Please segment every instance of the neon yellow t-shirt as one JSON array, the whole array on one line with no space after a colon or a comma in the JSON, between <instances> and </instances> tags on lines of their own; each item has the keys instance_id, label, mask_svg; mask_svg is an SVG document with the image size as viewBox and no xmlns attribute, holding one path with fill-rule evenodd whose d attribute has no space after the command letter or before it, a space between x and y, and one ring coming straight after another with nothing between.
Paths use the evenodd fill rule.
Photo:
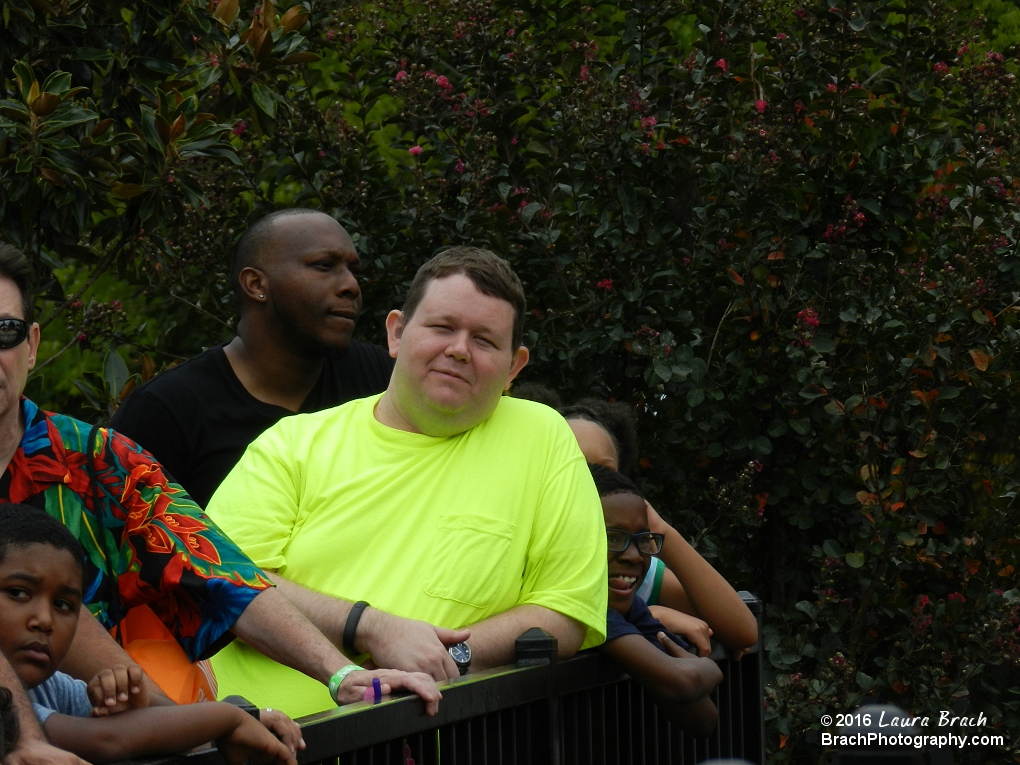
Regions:
<instances>
[{"instance_id":1,"label":"neon yellow t-shirt","mask_svg":"<svg viewBox=\"0 0 1020 765\"><path fill-rule=\"evenodd\" d=\"M588 627L583 648L605 641L607 599L606 538L601 505L586 463L568 426L559 414L537 403L504 397L488 420L456 437L436 438L385 427L373 417L378 395L321 412L286 417L255 440L212 498L206 512L254 562L306 587L353 601L366 600L377 609L451 628L461 628L523 604L541 605L574 618ZM241 694L259 706L272 706L296 717L335 707L321 683L271 660L237 640L213 658L221 695Z\"/></svg>"}]
</instances>

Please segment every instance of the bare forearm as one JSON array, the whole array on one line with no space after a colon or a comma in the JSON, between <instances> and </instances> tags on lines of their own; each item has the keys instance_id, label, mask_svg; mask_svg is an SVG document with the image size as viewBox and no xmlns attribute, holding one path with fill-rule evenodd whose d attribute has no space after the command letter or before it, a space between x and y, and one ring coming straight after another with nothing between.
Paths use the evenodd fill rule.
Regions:
<instances>
[{"instance_id":1,"label":"bare forearm","mask_svg":"<svg viewBox=\"0 0 1020 765\"><path fill-rule=\"evenodd\" d=\"M83 606L71 647L60 666L60 670L87 683L97 674L103 670L119 665L131 665L136 663L111 636L98 620ZM142 678L148 690L149 702L150 706L162 706L174 704L151 678L146 675Z\"/></svg>"},{"instance_id":2,"label":"bare forearm","mask_svg":"<svg viewBox=\"0 0 1020 765\"><path fill-rule=\"evenodd\" d=\"M757 641L757 624L753 615L733 588L674 528L667 528L666 539L660 557L677 577L696 615L708 623L717 638L730 648L748 648Z\"/></svg>"},{"instance_id":3,"label":"bare forearm","mask_svg":"<svg viewBox=\"0 0 1020 765\"><path fill-rule=\"evenodd\" d=\"M226 703L204 703L167 708L130 710L114 716L97 718L78 718L55 714L46 721L45 729L52 743L94 763L110 762L145 756L166 755L184 751L214 740L237 725L237 716L245 713Z\"/></svg>"},{"instance_id":4,"label":"bare forearm","mask_svg":"<svg viewBox=\"0 0 1020 765\"><path fill-rule=\"evenodd\" d=\"M353 604L349 601L312 590L295 583L277 574L273 573L268 576L276 584L277 588L294 607L299 611L332 643L337 646L342 645L343 630Z\"/></svg>"},{"instance_id":5,"label":"bare forearm","mask_svg":"<svg viewBox=\"0 0 1020 765\"><path fill-rule=\"evenodd\" d=\"M325 684L343 666L351 663L322 632L305 616L305 612L277 587L265 590L252 601L232 627L232 631L249 645L275 661L295 669ZM294 585L293 588L309 592Z\"/></svg>"},{"instance_id":6,"label":"bare forearm","mask_svg":"<svg viewBox=\"0 0 1020 765\"><path fill-rule=\"evenodd\" d=\"M470 626L471 637L468 641L472 651L472 669L483 669L512 663L515 659L515 639L532 627L540 627L556 637L558 644L558 656L565 659L571 656L581 647L587 627L571 618L548 608L534 605L522 605Z\"/></svg>"}]
</instances>

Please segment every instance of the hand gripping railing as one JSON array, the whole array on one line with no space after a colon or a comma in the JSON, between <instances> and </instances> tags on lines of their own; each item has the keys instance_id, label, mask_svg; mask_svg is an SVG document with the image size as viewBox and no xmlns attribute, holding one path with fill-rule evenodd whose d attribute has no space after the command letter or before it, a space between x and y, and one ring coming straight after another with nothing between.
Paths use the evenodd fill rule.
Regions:
<instances>
[{"instance_id":1,"label":"hand gripping railing","mask_svg":"<svg viewBox=\"0 0 1020 765\"><path fill-rule=\"evenodd\" d=\"M589 651L563 662L556 659L556 639L534 628L517 639L518 664L478 672L441 684L443 696L437 716L426 717L422 701L410 695L378 703L358 703L299 719L307 748L299 754L299 763L340 763L344 765L589 765L687 765L717 758L733 758L764 764L762 656L757 645L739 662L731 661L720 647L711 655L722 667L724 679L714 695L719 711L719 727L712 736L697 739L685 734L658 714L651 696L598 651ZM223 762L216 750L208 750L175 758L147 761L180 765L211 765ZM756 597L742 591L744 600L761 624L762 604Z\"/></svg>"}]
</instances>

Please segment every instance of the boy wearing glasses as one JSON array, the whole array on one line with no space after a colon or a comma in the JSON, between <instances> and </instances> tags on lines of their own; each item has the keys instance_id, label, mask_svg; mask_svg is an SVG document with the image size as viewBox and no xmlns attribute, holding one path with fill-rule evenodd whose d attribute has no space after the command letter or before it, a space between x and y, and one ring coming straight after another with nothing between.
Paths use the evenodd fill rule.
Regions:
<instances>
[{"instance_id":1,"label":"boy wearing glasses","mask_svg":"<svg viewBox=\"0 0 1020 765\"><path fill-rule=\"evenodd\" d=\"M647 605L636 593L648 569L651 555L660 552L664 535L650 532L644 498L634 484L624 476L601 465L589 464L601 500L607 531L609 607L607 618L607 638L602 650L622 667L655 697L663 714L672 722L696 736L706 736L715 729L719 715L709 695L724 677L713 659L698 657L684 649L691 648L683 639L671 634L650 612Z\"/></svg>"}]
</instances>

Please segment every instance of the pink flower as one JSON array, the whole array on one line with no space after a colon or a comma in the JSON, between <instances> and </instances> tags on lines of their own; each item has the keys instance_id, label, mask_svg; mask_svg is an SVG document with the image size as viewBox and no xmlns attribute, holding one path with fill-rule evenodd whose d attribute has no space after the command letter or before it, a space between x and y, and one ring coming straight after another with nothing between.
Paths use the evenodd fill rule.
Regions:
<instances>
[{"instance_id":1,"label":"pink flower","mask_svg":"<svg viewBox=\"0 0 1020 765\"><path fill-rule=\"evenodd\" d=\"M325 151L321 149L318 152L318 156L319 158L323 158L325 155Z\"/></svg>"},{"instance_id":2,"label":"pink flower","mask_svg":"<svg viewBox=\"0 0 1020 765\"><path fill-rule=\"evenodd\" d=\"M807 11L800 9L794 10L794 14L798 19L802 20L806 19L808 15Z\"/></svg>"},{"instance_id":3,"label":"pink flower","mask_svg":"<svg viewBox=\"0 0 1020 765\"><path fill-rule=\"evenodd\" d=\"M829 83L826 87L829 92L833 92L833 93L837 92L837 86L833 83Z\"/></svg>"},{"instance_id":4,"label":"pink flower","mask_svg":"<svg viewBox=\"0 0 1020 765\"><path fill-rule=\"evenodd\" d=\"M436 85L442 89L448 91L452 90L453 86L452 85L446 76L439 76L436 80Z\"/></svg>"},{"instance_id":5,"label":"pink flower","mask_svg":"<svg viewBox=\"0 0 1020 765\"><path fill-rule=\"evenodd\" d=\"M812 308L806 308L797 313L797 319L806 326L812 328L817 328L820 324L817 313Z\"/></svg>"},{"instance_id":6,"label":"pink flower","mask_svg":"<svg viewBox=\"0 0 1020 765\"><path fill-rule=\"evenodd\" d=\"M918 598L917 605L918 608L923 608L929 605L930 601L927 595L922 595Z\"/></svg>"},{"instance_id":7,"label":"pink flower","mask_svg":"<svg viewBox=\"0 0 1020 765\"><path fill-rule=\"evenodd\" d=\"M509 38L514 36L515 34L515 29L512 28L507 30L506 36Z\"/></svg>"},{"instance_id":8,"label":"pink flower","mask_svg":"<svg viewBox=\"0 0 1020 765\"><path fill-rule=\"evenodd\" d=\"M652 116L641 118L640 122L642 126L646 131L650 131L657 123L656 117Z\"/></svg>"},{"instance_id":9,"label":"pink flower","mask_svg":"<svg viewBox=\"0 0 1020 765\"><path fill-rule=\"evenodd\" d=\"M966 601L965 597L959 592L954 592L949 595L948 598L949 601L957 601L961 603L965 603Z\"/></svg>"},{"instance_id":10,"label":"pink flower","mask_svg":"<svg viewBox=\"0 0 1020 765\"><path fill-rule=\"evenodd\" d=\"M332 41L336 34L335 30L330 29L326 33L326 37L327 41Z\"/></svg>"},{"instance_id":11,"label":"pink flower","mask_svg":"<svg viewBox=\"0 0 1020 765\"><path fill-rule=\"evenodd\" d=\"M582 82L587 80L589 76L589 71L588 66L589 65L585 64L581 66L579 77Z\"/></svg>"},{"instance_id":12,"label":"pink flower","mask_svg":"<svg viewBox=\"0 0 1020 765\"><path fill-rule=\"evenodd\" d=\"M943 77L949 74L950 68L945 62L940 61L933 64L933 71L941 77Z\"/></svg>"},{"instance_id":13,"label":"pink flower","mask_svg":"<svg viewBox=\"0 0 1020 765\"><path fill-rule=\"evenodd\" d=\"M722 71L726 72L728 68L728 65L725 59L718 59L714 65Z\"/></svg>"},{"instance_id":14,"label":"pink flower","mask_svg":"<svg viewBox=\"0 0 1020 765\"><path fill-rule=\"evenodd\" d=\"M779 32L781 33L777 33L776 38L776 39L781 40L785 40L787 36L785 33Z\"/></svg>"},{"instance_id":15,"label":"pink flower","mask_svg":"<svg viewBox=\"0 0 1020 765\"><path fill-rule=\"evenodd\" d=\"M760 99L755 102L754 107L756 111L760 114L764 114L768 104L766 100Z\"/></svg>"},{"instance_id":16,"label":"pink flower","mask_svg":"<svg viewBox=\"0 0 1020 765\"><path fill-rule=\"evenodd\" d=\"M408 148L408 153L412 156L416 157L420 155L423 151L422 146L416 145Z\"/></svg>"},{"instance_id":17,"label":"pink flower","mask_svg":"<svg viewBox=\"0 0 1020 765\"><path fill-rule=\"evenodd\" d=\"M395 81L399 82L406 78L408 74L405 70L401 70L396 73L395 78L394 76Z\"/></svg>"},{"instance_id":18,"label":"pink flower","mask_svg":"<svg viewBox=\"0 0 1020 765\"><path fill-rule=\"evenodd\" d=\"M610 292L613 288L613 280L607 278L600 281L596 284L596 288L605 290Z\"/></svg>"},{"instance_id":19,"label":"pink flower","mask_svg":"<svg viewBox=\"0 0 1020 765\"><path fill-rule=\"evenodd\" d=\"M232 134L236 136L243 135L247 131L248 125L244 120L236 122L232 130Z\"/></svg>"},{"instance_id":20,"label":"pink flower","mask_svg":"<svg viewBox=\"0 0 1020 765\"><path fill-rule=\"evenodd\" d=\"M122 311L122 305L121 301L117 300L112 300L110 306L116 311Z\"/></svg>"},{"instance_id":21,"label":"pink flower","mask_svg":"<svg viewBox=\"0 0 1020 765\"><path fill-rule=\"evenodd\" d=\"M465 170L465 165L461 159L457 158L454 166L454 170L459 174L463 174Z\"/></svg>"}]
</instances>

